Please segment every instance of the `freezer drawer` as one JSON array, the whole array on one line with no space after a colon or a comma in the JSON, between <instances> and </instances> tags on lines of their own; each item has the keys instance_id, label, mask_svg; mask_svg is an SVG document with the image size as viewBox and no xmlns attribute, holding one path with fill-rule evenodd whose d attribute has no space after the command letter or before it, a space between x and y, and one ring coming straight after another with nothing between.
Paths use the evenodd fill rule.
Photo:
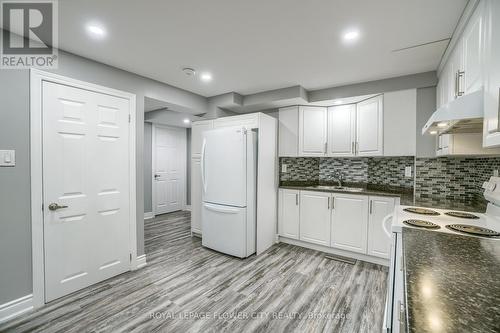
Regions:
<instances>
[{"instance_id":1,"label":"freezer drawer","mask_svg":"<svg viewBox=\"0 0 500 333\"><path fill-rule=\"evenodd\" d=\"M234 207L203 202L202 211L202 228L203 232L202 245L211 249L227 254L242 258L248 257L255 252L255 222L248 221L247 214L247 207Z\"/></svg>"}]
</instances>

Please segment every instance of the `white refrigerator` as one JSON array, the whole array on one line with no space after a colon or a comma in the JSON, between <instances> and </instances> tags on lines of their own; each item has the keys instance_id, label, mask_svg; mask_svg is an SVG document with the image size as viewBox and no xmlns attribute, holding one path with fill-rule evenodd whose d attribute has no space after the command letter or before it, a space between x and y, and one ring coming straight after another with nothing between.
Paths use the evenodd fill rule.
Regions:
<instances>
[{"instance_id":1,"label":"white refrigerator","mask_svg":"<svg viewBox=\"0 0 500 333\"><path fill-rule=\"evenodd\" d=\"M256 133L243 127L227 127L204 132L201 156L202 202L202 211L201 215L203 235L202 240L202 245L208 248L237 257L245 258L255 253L256 245L256 206L257 138Z\"/></svg>"}]
</instances>

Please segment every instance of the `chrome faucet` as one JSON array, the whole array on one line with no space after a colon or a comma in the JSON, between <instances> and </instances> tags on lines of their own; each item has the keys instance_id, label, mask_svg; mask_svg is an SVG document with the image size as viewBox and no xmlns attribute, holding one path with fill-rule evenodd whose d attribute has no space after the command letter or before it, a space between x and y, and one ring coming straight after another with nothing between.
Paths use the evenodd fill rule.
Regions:
<instances>
[{"instance_id":1,"label":"chrome faucet","mask_svg":"<svg viewBox=\"0 0 500 333\"><path fill-rule=\"evenodd\" d=\"M334 171L334 176L336 179L338 183L338 187L342 187L343 176L340 172L336 171L335 173Z\"/></svg>"}]
</instances>

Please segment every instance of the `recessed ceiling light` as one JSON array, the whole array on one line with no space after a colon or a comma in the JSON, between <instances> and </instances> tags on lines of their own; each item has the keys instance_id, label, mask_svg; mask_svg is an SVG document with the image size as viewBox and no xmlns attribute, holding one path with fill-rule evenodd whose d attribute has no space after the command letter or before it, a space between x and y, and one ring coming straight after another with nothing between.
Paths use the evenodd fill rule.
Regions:
<instances>
[{"instance_id":1,"label":"recessed ceiling light","mask_svg":"<svg viewBox=\"0 0 500 333\"><path fill-rule=\"evenodd\" d=\"M447 122L440 122L442 123L438 123L437 126L441 128L443 128L449 125L448 124Z\"/></svg>"},{"instance_id":2,"label":"recessed ceiling light","mask_svg":"<svg viewBox=\"0 0 500 333\"><path fill-rule=\"evenodd\" d=\"M334 105L339 105L343 103L343 101L342 100L338 100L334 102Z\"/></svg>"},{"instance_id":3,"label":"recessed ceiling light","mask_svg":"<svg viewBox=\"0 0 500 333\"><path fill-rule=\"evenodd\" d=\"M357 30L350 30L346 32L345 32L343 36L344 41L349 42L351 42L358 39L360 35L359 31Z\"/></svg>"},{"instance_id":4,"label":"recessed ceiling light","mask_svg":"<svg viewBox=\"0 0 500 333\"><path fill-rule=\"evenodd\" d=\"M194 76L196 73L195 69L188 67L184 68L181 70L188 76Z\"/></svg>"},{"instance_id":5,"label":"recessed ceiling light","mask_svg":"<svg viewBox=\"0 0 500 333\"><path fill-rule=\"evenodd\" d=\"M103 27L96 24L88 24L86 28L88 33L93 37L98 38L103 38L106 36L106 32L104 28Z\"/></svg>"},{"instance_id":6,"label":"recessed ceiling light","mask_svg":"<svg viewBox=\"0 0 500 333\"><path fill-rule=\"evenodd\" d=\"M431 135L436 135L437 133L438 132L434 130L429 132Z\"/></svg>"},{"instance_id":7,"label":"recessed ceiling light","mask_svg":"<svg viewBox=\"0 0 500 333\"><path fill-rule=\"evenodd\" d=\"M190 120L187 118L182 121L186 124L190 123Z\"/></svg>"},{"instance_id":8,"label":"recessed ceiling light","mask_svg":"<svg viewBox=\"0 0 500 333\"><path fill-rule=\"evenodd\" d=\"M209 73L202 73L200 78L201 78L202 81L206 82L210 82L212 79L212 75Z\"/></svg>"}]
</instances>

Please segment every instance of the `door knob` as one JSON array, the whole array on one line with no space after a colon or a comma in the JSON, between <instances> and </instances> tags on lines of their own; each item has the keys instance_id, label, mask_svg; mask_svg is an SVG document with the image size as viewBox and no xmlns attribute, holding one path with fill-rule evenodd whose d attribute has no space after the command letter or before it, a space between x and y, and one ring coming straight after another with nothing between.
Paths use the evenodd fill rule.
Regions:
<instances>
[{"instance_id":1,"label":"door knob","mask_svg":"<svg viewBox=\"0 0 500 333\"><path fill-rule=\"evenodd\" d=\"M159 174L155 174L154 177L156 179L160 178L160 175Z\"/></svg>"},{"instance_id":2,"label":"door knob","mask_svg":"<svg viewBox=\"0 0 500 333\"><path fill-rule=\"evenodd\" d=\"M48 208L50 209L48 210L55 211L59 209L65 208L69 207L65 205L60 205L56 203L52 203L50 204L49 204Z\"/></svg>"}]
</instances>

